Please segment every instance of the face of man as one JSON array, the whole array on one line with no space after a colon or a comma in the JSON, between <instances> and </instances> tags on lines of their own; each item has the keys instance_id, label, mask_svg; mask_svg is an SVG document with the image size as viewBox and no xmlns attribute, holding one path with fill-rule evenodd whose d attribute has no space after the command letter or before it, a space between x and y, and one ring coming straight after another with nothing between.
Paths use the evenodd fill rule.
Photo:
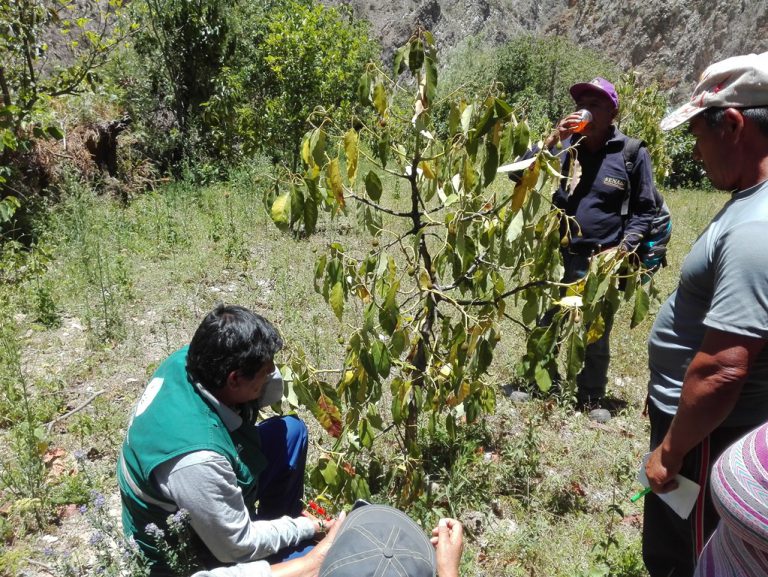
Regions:
<instances>
[{"instance_id":1,"label":"face of man","mask_svg":"<svg viewBox=\"0 0 768 577\"><path fill-rule=\"evenodd\" d=\"M584 132L585 136L605 134L612 124L617 112L610 98L606 95L596 92L588 91L580 95L576 103L577 109L587 109L593 114L593 120Z\"/></svg>"},{"instance_id":2,"label":"face of man","mask_svg":"<svg viewBox=\"0 0 768 577\"><path fill-rule=\"evenodd\" d=\"M219 399L225 404L231 407L254 401L262 396L264 388L275 368L274 362L269 361L253 376L249 378L244 376L240 371L234 371L229 375L226 386L220 389Z\"/></svg>"},{"instance_id":3,"label":"face of man","mask_svg":"<svg viewBox=\"0 0 768 577\"><path fill-rule=\"evenodd\" d=\"M689 131L696 139L693 154L694 159L703 163L706 172L714 187L721 190L733 190L739 188L738 180L740 171L739 164L732 154L733 146L729 145L728 137L730 132L728 124L732 121L728 116L724 117L718 126L713 127L709 126L706 120L701 114L691 119L689 123Z\"/></svg>"}]
</instances>

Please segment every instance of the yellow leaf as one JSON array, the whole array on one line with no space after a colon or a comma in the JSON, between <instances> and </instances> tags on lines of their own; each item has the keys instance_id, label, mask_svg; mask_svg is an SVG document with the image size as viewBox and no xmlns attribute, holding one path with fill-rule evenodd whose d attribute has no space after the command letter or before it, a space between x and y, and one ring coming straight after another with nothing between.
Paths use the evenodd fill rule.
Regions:
<instances>
[{"instance_id":1,"label":"yellow leaf","mask_svg":"<svg viewBox=\"0 0 768 577\"><path fill-rule=\"evenodd\" d=\"M351 127L346 133L344 137L344 145L346 160L347 176L351 184L355 182L358 164L358 133Z\"/></svg>"},{"instance_id":2,"label":"yellow leaf","mask_svg":"<svg viewBox=\"0 0 768 577\"><path fill-rule=\"evenodd\" d=\"M290 193L286 193L276 198L271 208L271 218L276 225L287 225L289 221L288 211L290 200Z\"/></svg>"},{"instance_id":3,"label":"yellow leaf","mask_svg":"<svg viewBox=\"0 0 768 577\"><path fill-rule=\"evenodd\" d=\"M521 180L515 187L511 205L511 209L514 213L525 204L528 194L535 186L538 181L540 170L540 165L538 159L526 170Z\"/></svg>"},{"instance_id":4,"label":"yellow leaf","mask_svg":"<svg viewBox=\"0 0 768 577\"><path fill-rule=\"evenodd\" d=\"M419 164L419 168L421 168L423 175L427 178L432 180L436 179L436 176L432 169L431 165L427 161L423 161Z\"/></svg>"},{"instance_id":5,"label":"yellow leaf","mask_svg":"<svg viewBox=\"0 0 768 577\"><path fill-rule=\"evenodd\" d=\"M340 208L344 210L345 203L342 180L338 158L335 158L328 164L327 175L329 185Z\"/></svg>"}]
</instances>

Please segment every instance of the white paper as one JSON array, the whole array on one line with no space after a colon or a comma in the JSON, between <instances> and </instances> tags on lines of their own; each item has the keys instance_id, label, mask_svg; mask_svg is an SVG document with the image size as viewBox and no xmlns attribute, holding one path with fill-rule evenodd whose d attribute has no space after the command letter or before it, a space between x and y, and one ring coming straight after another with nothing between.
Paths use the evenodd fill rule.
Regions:
<instances>
[{"instance_id":1,"label":"white paper","mask_svg":"<svg viewBox=\"0 0 768 577\"><path fill-rule=\"evenodd\" d=\"M656 495L669 506L683 519L687 519L691 512L696 502L701 487L695 482L678 474L675 478L678 483L678 488L663 494ZM646 453L643 458L638 473L637 479L645 488L650 486L645 470L645 466L649 458L651 453Z\"/></svg>"},{"instance_id":2,"label":"white paper","mask_svg":"<svg viewBox=\"0 0 768 577\"><path fill-rule=\"evenodd\" d=\"M501 166L497 168L497 173L505 173L521 171L527 168L535 162L536 158L535 156L530 158Z\"/></svg>"}]
</instances>

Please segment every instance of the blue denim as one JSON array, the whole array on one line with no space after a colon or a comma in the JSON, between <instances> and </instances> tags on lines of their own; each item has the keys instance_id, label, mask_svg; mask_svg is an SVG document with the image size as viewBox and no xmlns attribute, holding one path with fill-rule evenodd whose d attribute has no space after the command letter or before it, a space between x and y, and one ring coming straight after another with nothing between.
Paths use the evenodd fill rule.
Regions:
<instances>
[{"instance_id":1,"label":"blue denim","mask_svg":"<svg viewBox=\"0 0 768 577\"><path fill-rule=\"evenodd\" d=\"M303 508L304 484L304 475L307 455L308 437L306 426L297 416L287 416L270 418L258 424L261 449L269 465L260 475L259 480L258 498L259 502L257 519L276 519L284 516L297 517L301 515ZM314 546L314 541L307 540L295 546L282 549L267 559L271 564L306 555Z\"/></svg>"}]
</instances>

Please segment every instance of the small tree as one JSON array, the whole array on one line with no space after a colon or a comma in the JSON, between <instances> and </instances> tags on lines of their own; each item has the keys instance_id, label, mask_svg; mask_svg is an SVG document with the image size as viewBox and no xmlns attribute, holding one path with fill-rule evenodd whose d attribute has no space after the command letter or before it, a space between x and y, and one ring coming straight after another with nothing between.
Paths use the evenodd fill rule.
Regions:
<instances>
[{"instance_id":1,"label":"small tree","mask_svg":"<svg viewBox=\"0 0 768 577\"><path fill-rule=\"evenodd\" d=\"M53 120L51 110L55 99L93 87L98 81L98 69L105 64L113 49L133 29L120 27L119 22L122 9L122 0L112 0L100 4L94 11L74 0L0 0L0 146L0 223L8 221L21 203L4 184L12 172L15 152L25 151L33 138L63 137L61 129Z\"/></svg>"},{"instance_id":2,"label":"small tree","mask_svg":"<svg viewBox=\"0 0 768 577\"><path fill-rule=\"evenodd\" d=\"M436 54L431 34L420 28L396 54L393 75L370 63L357 85L359 99L374 111L369 123L356 118L351 128L319 115L300 148L305 171L286 191L271 200L271 219L281 228L302 227L310 234L315 228L319 209L348 210L348 201L356 203L359 220L373 238L373 249L361 256L335 241L319 259L315 271L316 287L341 321L350 300L359 302L363 316L350 333L342 378L332 384L298 352L290 362L291 401L306 406L337 442L311 475L316 484L350 498L368 495L370 477L376 475L370 453L380 432L394 428L401 446L400 461L392 467L394 496L403 504L418 497L425 488L417 432L422 425L433 431L440 422L453 435L460 417L472 421L495 408L495 390L487 376L506 318L526 329L527 349L520 362L520 376L547 390L551 385L549 374L563 351L566 377L573 381L583 362L585 345L602 335L605 318L613 314L622 299L618 286L624 262L611 253L594 259L586 279L567 287L560 284L561 213L550 204L551 185L559 178L560 161L545 150L517 167L522 174L519 184L494 186L499 166L522 155L531 145L527 124L516 120L509 105L492 91L472 100L451 101L441 125L449 127L445 136L437 136L433 114L438 79ZM635 322L647 312L648 296L635 271L626 274L624 299L635 299ZM550 327L536 327L536 320L553 305L561 305ZM406 187L405 207L385 187L393 179ZM398 97L415 93L411 110L399 110L395 103ZM390 412L380 406L386 386L391 396Z\"/></svg>"},{"instance_id":3,"label":"small tree","mask_svg":"<svg viewBox=\"0 0 768 577\"><path fill-rule=\"evenodd\" d=\"M642 88L638 86L636 73L633 72L621 75L620 79L616 86L620 104L620 112L617 121L617 125L625 134L643 140L646 144L652 159L656 183L663 183L669 171L672 161L668 153L668 148L664 133L661 129L660 122L667 110L667 100L656 83Z\"/></svg>"}]
</instances>

